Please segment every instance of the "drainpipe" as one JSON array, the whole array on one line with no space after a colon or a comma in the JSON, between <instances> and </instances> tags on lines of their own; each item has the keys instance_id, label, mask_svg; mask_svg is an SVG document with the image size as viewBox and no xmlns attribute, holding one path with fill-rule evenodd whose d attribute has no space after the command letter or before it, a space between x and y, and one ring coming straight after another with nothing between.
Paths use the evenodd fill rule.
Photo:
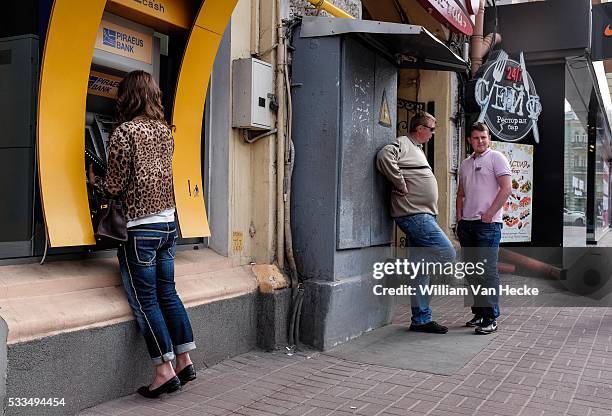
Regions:
<instances>
[{"instance_id":1,"label":"drainpipe","mask_svg":"<svg viewBox=\"0 0 612 416\"><path fill-rule=\"evenodd\" d=\"M251 4L251 24L252 30L251 43L250 50L251 56L259 57L260 53L260 0L253 0Z\"/></svg>"},{"instance_id":2,"label":"drainpipe","mask_svg":"<svg viewBox=\"0 0 612 416\"><path fill-rule=\"evenodd\" d=\"M481 66L484 58L490 48L501 41L502 39L500 34L495 34L491 33L484 37L483 38L484 24L485 0L480 0L479 9L475 21L475 25L473 34L471 37L471 52L470 56L471 62L471 75L473 77Z\"/></svg>"},{"instance_id":3,"label":"drainpipe","mask_svg":"<svg viewBox=\"0 0 612 416\"><path fill-rule=\"evenodd\" d=\"M275 79L276 87L276 94L278 102L277 121L276 168L276 185L277 189L276 218L276 255L278 266L281 271L285 269L284 228L284 187L285 137L286 132L285 119L285 72L286 68L285 49L285 37L283 32L283 28L281 10L281 4L282 0L275 0L277 40L276 57L276 75Z\"/></svg>"},{"instance_id":4,"label":"drainpipe","mask_svg":"<svg viewBox=\"0 0 612 416\"><path fill-rule=\"evenodd\" d=\"M339 18L345 18L354 19L356 18L342 9L332 4L327 0L307 0L318 9L322 9L333 16Z\"/></svg>"}]
</instances>

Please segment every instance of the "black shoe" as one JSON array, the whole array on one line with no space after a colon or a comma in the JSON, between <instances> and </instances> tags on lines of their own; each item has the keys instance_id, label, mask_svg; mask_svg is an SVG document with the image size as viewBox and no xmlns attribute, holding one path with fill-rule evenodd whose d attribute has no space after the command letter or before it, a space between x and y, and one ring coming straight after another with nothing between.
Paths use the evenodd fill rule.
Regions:
<instances>
[{"instance_id":1,"label":"black shoe","mask_svg":"<svg viewBox=\"0 0 612 416\"><path fill-rule=\"evenodd\" d=\"M477 334L486 335L484 334L489 334L496 331L498 327L497 323L495 319L483 319L483 321L481 325L477 327L476 326L475 333Z\"/></svg>"},{"instance_id":2,"label":"black shoe","mask_svg":"<svg viewBox=\"0 0 612 416\"><path fill-rule=\"evenodd\" d=\"M412 331L421 332L441 334L444 334L448 332L448 328L439 324L434 321L427 322L429 323L419 325L411 324L409 329Z\"/></svg>"},{"instance_id":3,"label":"black shoe","mask_svg":"<svg viewBox=\"0 0 612 416\"><path fill-rule=\"evenodd\" d=\"M466 322L465 326L468 327L476 327L481 325L483 320L483 318L475 315L470 321Z\"/></svg>"},{"instance_id":4,"label":"black shoe","mask_svg":"<svg viewBox=\"0 0 612 416\"><path fill-rule=\"evenodd\" d=\"M148 386L143 386L138 389L137 392L144 397L149 398L156 398L164 393L171 393L176 391L181 388L181 382L177 376L175 376L154 390L150 390Z\"/></svg>"},{"instance_id":5,"label":"black shoe","mask_svg":"<svg viewBox=\"0 0 612 416\"><path fill-rule=\"evenodd\" d=\"M186 384L187 382L192 381L196 379L196 372L194 367L192 363L183 368L177 375L182 385Z\"/></svg>"}]
</instances>

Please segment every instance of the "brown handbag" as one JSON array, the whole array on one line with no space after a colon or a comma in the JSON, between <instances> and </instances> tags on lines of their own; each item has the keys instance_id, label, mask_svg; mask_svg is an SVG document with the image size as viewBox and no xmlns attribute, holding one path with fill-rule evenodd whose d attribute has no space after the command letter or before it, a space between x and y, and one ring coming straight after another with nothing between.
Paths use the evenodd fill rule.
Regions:
<instances>
[{"instance_id":1,"label":"brown handbag","mask_svg":"<svg viewBox=\"0 0 612 416\"><path fill-rule=\"evenodd\" d=\"M108 199L107 205L101 205L101 213L95 234L96 240L105 239L109 239L116 242L124 242L128 240L127 227L127 222L122 202L118 199Z\"/></svg>"}]
</instances>

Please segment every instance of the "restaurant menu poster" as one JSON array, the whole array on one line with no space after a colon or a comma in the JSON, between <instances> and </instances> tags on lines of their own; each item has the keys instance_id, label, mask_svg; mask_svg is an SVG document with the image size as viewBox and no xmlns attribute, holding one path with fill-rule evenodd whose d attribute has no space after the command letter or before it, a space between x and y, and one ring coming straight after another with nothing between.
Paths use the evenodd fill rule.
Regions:
<instances>
[{"instance_id":1,"label":"restaurant menu poster","mask_svg":"<svg viewBox=\"0 0 612 416\"><path fill-rule=\"evenodd\" d=\"M529 145L495 141L491 143L491 149L496 150L505 155L509 162L512 172L512 193L503 207L503 214L502 243L519 242L531 242L533 190L533 159L534 145Z\"/></svg>"}]
</instances>

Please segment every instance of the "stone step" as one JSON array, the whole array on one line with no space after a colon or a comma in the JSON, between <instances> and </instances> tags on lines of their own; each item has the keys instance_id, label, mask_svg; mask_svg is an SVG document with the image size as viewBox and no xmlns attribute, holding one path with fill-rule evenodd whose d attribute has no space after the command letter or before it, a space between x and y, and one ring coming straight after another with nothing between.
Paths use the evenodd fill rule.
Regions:
<instances>
[{"instance_id":1,"label":"stone step","mask_svg":"<svg viewBox=\"0 0 612 416\"><path fill-rule=\"evenodd\" d=\"M133 319L120 279L117 261L114 257L79 261L49 263L45 265L0 266L0 315L8 327L7 344L12 344L54 335L65 332L105 326ZM229 260L209 250L179 251L175 259L175 278L177 290L186 307L190 307L255 292L258 283L249 266L232 267Z\"/></svg>"},{"instance_id":2,"label":"stone step","mask_svg":"<svg viewBox=\"0 0 612 416\"><path fill-rule=\"evenodd\" d=\"M114 257L52 262L42 266L35 264L0 267L0 381L0 402L6 403L6 397L56 397L65 399L65 405L55 413L49 413L49 408L11 407L8 414L33 416L55 414L74 414L83 409L105 401L130 394L150 381L151 363L142 336L139 332L120 281L117 261ZM232 260L219 255L208 249L178 251L175 260L175 277L177 290L187 308L197 348L189 354L198 370L227 358L253 349L257 342L258 282L250 267L232 264Z\"/></svg>"},{"instance_id":3,"label":"stone step","mask_svg":"<svg viewBox=\"0 0 612 416\"><path fill-rule=\"evenodd\" d=\"M80 260L48 262L42 265L37 263L5 266L0 266L0 300L5 299L30 297L42 295L47 296L75 291L116 286L121 284L119 275L118 262L113 253L110 257ZM202 250L179 250L175 259L175 276L178 281L184 276L196 275L231 268L231 261L227 258L219 255L208 249Z\"/></svg>"}]
</instances>

